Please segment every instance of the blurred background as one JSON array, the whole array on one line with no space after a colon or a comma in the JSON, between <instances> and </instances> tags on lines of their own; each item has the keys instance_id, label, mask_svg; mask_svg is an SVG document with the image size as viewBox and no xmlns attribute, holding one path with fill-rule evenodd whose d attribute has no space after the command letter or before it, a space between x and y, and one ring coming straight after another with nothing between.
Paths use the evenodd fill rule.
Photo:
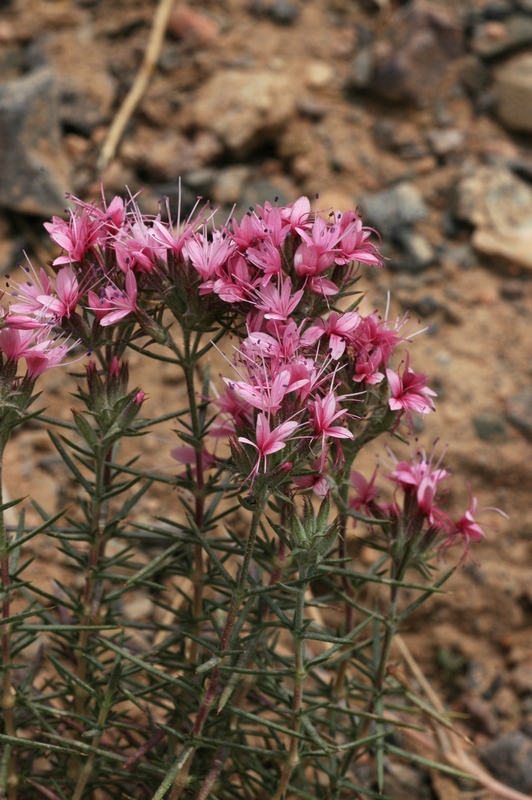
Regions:
<instances>
[{"instance_id":1,"label":"blurred background","mask_svg":"<svg viewBox=\"0 0 532 800\"><path fill-rule=\"evenodd\" d=\"M492 772L525 793L532 789L532 456L532 297L532 0L440 0L436 3L392 0L211 0L169 3L152 74L112 154L103 160L102 148L145 59L153 23L165 0L0 0L0 272L11 274L24 249L37 266L55 255L41 225L54 214L64 215L66 192L89 201L101 199L101 179L107 196L138 192L142 211L156 214L160 197L168 196L175 212L181 186L183 211L191 209L199 194L219 207L218 222L266 200L287 203L306 193L320 210L359 208L365 224L374 227L382 239L384 270L364 270L365 310L383 309L391 292L393 317L410 309L414 329L429 327L411 346L413 369L431 374L429 385L438 392L437 413L419 424L419 444L448 446L445 462L457 478L449 499L461 511L469 504L469 483L481 506L501 506L511 519L492 518L497 527L474 552L476 562L456 571L447 597L434 599L416 618L407 638L414 655L450 705L469 716L469 729ZM49 497L62 498L50 445L42 432L30 427L18 435L7 482L33 481ZM161 380L161 393L152 390L154 414L176 388L165 374L147 375L144 368L142 382ZM58 395L66 376L53 378L50 390ZM425 797L421 785L403 796Z\"/></svg>"}]
</instances>

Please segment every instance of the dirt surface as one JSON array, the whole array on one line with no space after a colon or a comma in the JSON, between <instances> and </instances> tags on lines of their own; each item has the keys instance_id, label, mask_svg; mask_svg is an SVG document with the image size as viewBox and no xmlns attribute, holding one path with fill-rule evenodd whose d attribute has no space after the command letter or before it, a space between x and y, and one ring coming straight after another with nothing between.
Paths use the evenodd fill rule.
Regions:
<instances>
[{"instance_id":1,"label":"dirt surface","mask_svg":"<svg viewBox=\"0 0 532 800\"><path fill-rule=\"evenodd\" d=\"M496 81L502 67L532 50L523 32L532 21L532 3L443 0L437 4L344 0L217 0L175 5L152 81L128 124L116 156L100 177L95 165L106 133L141 64L156 4L151 0L3 0L0 4L0 92L25 80L29 98L21 111L1 115L9 101L0 94L0 162L20 165L0 177L0 267L9 273L24 247L35 263L52 255L41 228L47 214L60 212L64 189L86 200L99 199L101 176L108 195L144 189L138 200L145 212L156 212L160 196L177 197L180 175L185 206L190 207L199 193L220 206L219 219L263 200L289 202L302 194L317 195L317 209L360 207L365 221L381 231L386 265L379 273L367 271L366 310L384 309L390 291L393 315L411 309L412 329L429 328L411 347L416 368L428 373L438 394L437 413L419 424L419 438L430 450L435 439L448 447L445 462L455 476L450 499L457 510L467 507L469 483L481 506L500 506L511 516L508 522L486 511L484 520L497 526L473 552L476 563L457 570L447 592L416 613L405 638L413 654L448 706L469 716L463 723L479 752L491 741L486 763L493 772L522 792L532 790L532 580L532 457L532 299L530 291L532 241L527 225L532 225L532 125L516 130L502 108ZM32 485L52 512L62 503L61 470L44 433L32 428L20 432L8 455L7 484L12 496L27 492ZM144 364L136 378L150 393L150 413L158 413L183 390L172 376ZM399 778L393 797L452 797L435 779L429 794L402 788ZM74 388L66 373L49 377L50 398ZM46 572L56 553L46 544L34 565L35 574ZM146 438L145 464L153 465L166 444ZM48 120L37 106L47 92L58 113ZM149 517L162 501L154 495L142 511ZM7 136L15 128L32 131L35 138ZM511 744L519 730L530 750ZM514 753L501 767L505 745ZM31 178L37 152L39 181ZM366 456L367 468L373 469L374 455Z\"/></svg>"}]
</instances>

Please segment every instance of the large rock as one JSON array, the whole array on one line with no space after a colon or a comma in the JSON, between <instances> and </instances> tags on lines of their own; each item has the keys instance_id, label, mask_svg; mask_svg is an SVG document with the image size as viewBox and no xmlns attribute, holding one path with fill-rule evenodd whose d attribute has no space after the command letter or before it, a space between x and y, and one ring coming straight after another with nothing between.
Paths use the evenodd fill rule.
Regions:
<instances>
[{"instance_id":1,"label":"large rock","mask_svg":"<svg viewBox=\"0 0 532 800\"><path fill-rule=\"evenodd\" d=\"M46 68L0 85L0 206L23 213L40 215L48 217L55 213L61 213L65 203L65 192L68 187L68 168L66 159L61 150L61 134L59 124L59 108L57 84L52 70Z\"/></svg>"},{"instance_id":2,"label":"large rock","mask_svg":"<svg viewBox=\"0 0 532 800\"><path fill-rule=\"evenodd\" d=\"M490 257L498 258L527 270L532 270L532 191L528 185L506 169L486 166L480 168L472 175L462 179L458 187L457 217L472 224L476 228L472 236L472 244L480 252Z\"/></svg>"},{"instance_id":3,"label":"large rock","mask_svg":"<svg viewBox=\"0 0 532 800\"><path fill-rule=\"evenodd\" d=\"M355 57L347 84L348 88L366 88L389 101L398 103L416 101L439 94L446 72L450 61L463 53L463 29L458 17L447 12L435 3L414 0L396 12L385 36L359 51Z\"/></svg>"},{"instance_id":4,"label":"large rock","mask_svg":"<svg viewBox=\"0 0 532 800\"><path fill-rule=\"evenodd\" d=\"M473 51L482 57L487 59L495 57L527 45L532 41L532 19L528 16L521 14L514 14L503 21L487 21L475 27L471 43Z\"/></svg>"},{"instance_id":5,"label":"large rock","mask_svg":"<svg viewBox=\"0 0 532 800\"><path fill-rule=\"evenodd\" d=\"M532 739L519 729L498 737L480 750L480 757L495 777L517 791L528 793L532 788Z\"/></svg>"},{"instance_id":6,"label":"large rock","mask_svg":"<svg viewBox=\"0 0 532 800\"><path fill-rule=\"evenodd\" d=\"M510 60L495 73L494 89L497 103L497 113L502 123L510 129L526 131L532 131L532 53L523 53Z\"/></svg>"},{"instance_id":7,"label":"large rock","mask_svg":"<svg viewBox=\"0 0 532 800\"><path fill-rule=\"evenodd\" d=\"M386 236L396 237L401 235L405 229L410 227L427 216L428 210L421 194L415 185L407 181L403 181L390 188L374 193L362 195L360 204L363 212L364 221L373 225L379 232Z\"/></svg>"},{"instance_id":8,"label":"large rock","mask_svg":"<svg viewBox=\"0 0 532 800\"><path fill-rule=\"evenodd\" d=\"M264 142L276 137L295 111L299 91L292 78L282 72L276 73L265 70L239 71L228 70L216 74L208 83L199 90L192 112L193 120L198 127L216 132L227 148L237 155L245 155Z\"/></svg>"},{"instance_id":9,"label":"large rock","mask_svg":"<svg viewBox=\"0 0 532 800\"><path fill-rule=\"evenodd\" d=\"M46 66L51 66L55 71L59 95L59 113L61 122L69 128L89 137L94 128L109 121L115 96L115 82L107 68L107 58L105 49L86 26L78 29L70 29L41 37L36 48L35 58L41 58Z\"/></svg>"}]
</instances>

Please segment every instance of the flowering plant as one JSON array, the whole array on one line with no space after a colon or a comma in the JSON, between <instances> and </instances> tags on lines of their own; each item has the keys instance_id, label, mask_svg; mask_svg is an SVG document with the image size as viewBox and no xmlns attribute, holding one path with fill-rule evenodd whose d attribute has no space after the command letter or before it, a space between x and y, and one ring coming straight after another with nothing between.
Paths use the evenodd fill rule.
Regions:
<instances>
[{"instance_id":1,"label":"flowering plant","mask_svg":"<svg viewBox=\"0 0 532 800\"><path fill-rule=\"evenodd\" d=\"M394 352L411 341L406 318L393 320L361 312L360 264L380 268L379 250L356 212L318 214L305 197L283 207L266 203L216 228L211 207L198 205L185 220L143 215L134 199L88 204L74 198L68 222L56 217L44 227L61 250L50 270L27 267L28 281L11 281L0 323L0 454L16 427L39 415L81 495L78 507L53 515L39 507L43 523L27 529L23 513L13 531L2 522L0 541L3 605L1 629L4 725L0 796L62 798L226 798L347 796L382 793L385 755L411 756L388 740L389 725L408 728L408 707L400 718L390 712L402 687L388 671L392 638L409 614L448 578L448 573L432 584L427 558L460 543L466 559L470 544L483 538L474 497L464 515L455 521L441 507L440 485L450 474L421 450L383 476L396 487L389 502L380 499L376 470L369 480L353 468L360 450L383 433L412 434L414 414L430 414L435 408L428 376L411 368L409 351L397 367ZM36 379L75 350L86 362L71 420L56 422L31 408ZM186 404L146 420L150 400L141 388L129 389L128 352L168 364L185 383ZM43 532L55 539L82 580L70 586L54 582L54 593L25 582L17 562L22 546ZM181 444L170 451L177 465L171 478L122 457L119 444L171 420ZM147 620L133 623L127 617L128 591L143 590L156 610ZM147 524L139 514L144 496L158 486L164 497L165 512ZM368 570L354 557L360 541L381 552ZM227 342L221 382L211 379L208 357L218 357ZM31 657L31 641L45 633L44 653ZM375 784L360 777L364 761L375 765ZM26 610L12 612L12 600L25 597ZM415 601L402 600L404 587L419 594ZM135 556L145 548L151 556L140 566Z\"/></svg>"}]
</instances>

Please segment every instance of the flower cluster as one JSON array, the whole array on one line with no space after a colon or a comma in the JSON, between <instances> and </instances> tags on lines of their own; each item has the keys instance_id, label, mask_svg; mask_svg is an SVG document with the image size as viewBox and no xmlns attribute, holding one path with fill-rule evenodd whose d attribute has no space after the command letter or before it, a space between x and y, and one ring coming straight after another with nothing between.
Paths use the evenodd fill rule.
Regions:
<instances>
[{"instance_id":1,"label":"flower cluster","mask_svg":"<svg viewBox=\"0 0 532 800\"><path fill-rule=\"evenodd\" d=\"M426 415L435 409L427 374L414 371L407 351L401 368L392 368L392 357L397 347L410 340L403 330L409 318L393 320L361 312L362 293L354 291L360 263L375 267L382 265L379 252L356 212L317 214L305 196L285 206L266 204L249 209L240 221L231 219L217 229L210 206L198 204L186 220L172 221L169 208L166 217L143 215L133 197L127 202L116 196L110 203L88 204L71 197L74 207L67 222L56 217L44 227L64 252L54 260L55 276L27 267L28 281L11 284L12 306L1 322L0 345L7 360L25 358L31 378L60 361L71 344L56 341L59 333L72 337L90 351L121 342L127 326L136 325L139 334L168 345L168 330L161 313L168 308L183 328L199 333L222 327L238 337L222 394L214 401L217 413L209 435L231 440L233 468L240 476L241 485L252 489L257 479L270 489L283 484L289 491L313 489L322 498L348 476L359 448L384 431L395 431L402 420L412 432L414 412ZM460 527L453 526L433 502L438 482L448 475L443 469L432 470L422 458L411 471L417 492L406 491L404 515L445 532L451 544L462 538L466 546L480 535L473 522L465 523L475 513L472 505ZM355 472L352 481L359 494L352 507L381 515L384 509L376 504L375 475L369 485ZM211 453L204 450L203 464L215 464ZM395 479L403 489L411 483ZM355 296L349 306L343 299ZM173 453L179 461L180 447Z\"/></svg>"},{"instance_id":2,"label":"flower cluster","mask_svg":"<svg viewBox=\"0 0 532 800\"><path fill-rule=\"evenodd\" d=\"M458 520L454 520L440 507L445 495L440 492L440 484L450 476L449 472L440 466L441 458L433 465L434 452L428 457L424 450L418 450L409 460L398 461L390 454L394 463L393 469L382 476L396 486L393 502L379 502L380 488L375 485L377 469L369 482L358 471L352 470L351 480L357 494L349 503L355 518L363 514L366 522L377 521L389 543L397 547L401 552L406 548L413 548L409 555L412 561L436 547L442 552L457 544L462 544L464 561L468 556L471 542L480 542L486 535L476 520L476 514L489 509L507 517L499 508L489 507L477 510L477 500L471 493L468 509Z\"/></svg>"}]
</instances>

